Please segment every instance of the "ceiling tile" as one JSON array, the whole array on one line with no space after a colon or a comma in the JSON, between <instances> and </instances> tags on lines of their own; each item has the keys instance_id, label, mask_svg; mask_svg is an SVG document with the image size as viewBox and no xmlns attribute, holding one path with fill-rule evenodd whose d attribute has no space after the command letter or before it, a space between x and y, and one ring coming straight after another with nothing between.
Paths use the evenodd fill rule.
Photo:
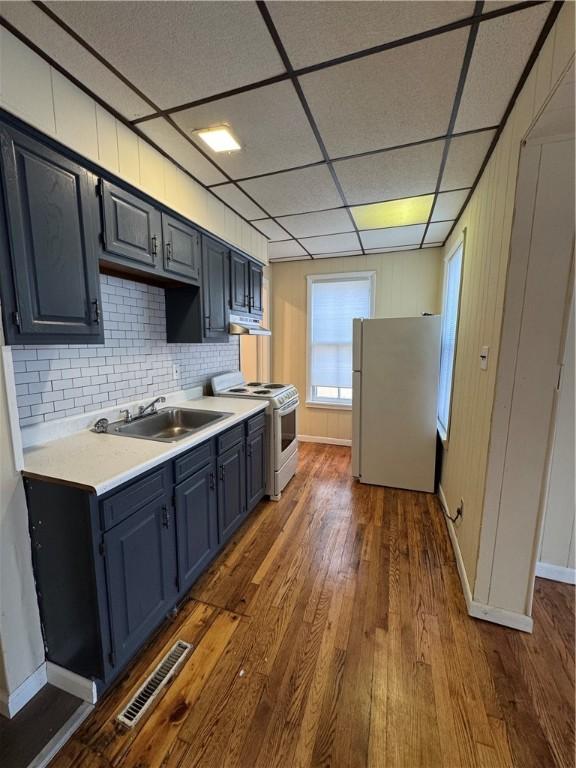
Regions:
<instances>
[{"instance_id":1,"label":"ceiling tile","mask_svg":"<svg viewBox=\"0 0 576 768\"><path fill-rule=\"evenodd\" d=\"M443 140L399 150L393 150L364 157L334 162L334 168L350 205L369 203L414 196L434 192L437 180L444 144Z\"/></svg>"},{"instance_id":2,"label":"ceiling tile","mask_svg":"<svg viewBox=\"0 0 576 768\"><path fill-rule=\"evenodd\" d=\"M340 252L324 253L315 255L313 259L338 258L349 256L353 256L362 255L362 250L351 250L349 251Z\"/></svg>"},{"instance_id":3,"label":"ceiling tile","mask_svg":"<svg viewBox=\"0 0 576 768\"><path fill-rule=\"evenodd\" d=\"M286 231L271 219L265 219L263 220L254 220L252 223L256 228L273 241L286 240L289 236Z\"/></svg>"},{"instance_id":4,"label":"ceiling tile","mask_svg":"<svg viewBox=\"0 0 576 768\"><path fill-rule=\"evenodd\" d=\"M446 134L462 63L468 31L459 30L302 76L300 81L329 153L333 157L399 145Z\"/></svg>"},{"instance_id":5,"label":"ceiling tile","mask_svg":"<svg viewBox=\"0 0 576 768\"><path fill-rule=\"evenodd\" d=\"M277 258L280 259L301 256L307 256L306 252L299 243L294 240L289 240L281 242L272 242L268 243L268 255L271 260Z\"/></svg>"},{"instance_id":6,"label":"ceiling tile","mask_svg":"<svg viewBox=\"0 0 576 768\"><path fill-rule=\"evenodd\" d=\"M160 147L166 151L173 159L185 168L204 184L215 184L225 181L226 177L221 173L205 158L163 118L159 118L142 123L137 127Z\"/></svg>"},{"instance_id":7,"label":"ceiling tile","mask_svg":"<svg viewBox=\"0 0 576 768\"><path fill-rule=\"evenodd\" d=\"M444 241L448 235L454 223L453 221L447 221L445 222L431 223L428 228L424 242L427 244L432 244Z\"/></svg>"},{"instance_id":8,"label":"ceiling tile","mask_svg":"<svg viewBox=\"0 0 576 768\"><path fill-rule=\"evenodd\" d=\"M241 215L248 219L263 218L268 214L256 205L240 190L234 184L228 184L222 186L213 188L212 191L221 199L229 205Z\"/></svg>"},{"instance_id":9,"label":"ceiling tile","mask_svg":"<svg viewBox=\"0 0 576 768\"><path fill-rule=\"evenodd\" d=\"M434 200L434 194L429 194L377 203L352 207L351 212L359 230L363 230L403 226L425 223L429 220L430 214Z\"/></svg>"},{"instance_id":10,"label":"ceiling tile","mask_svg":"<svg viewBox=\"0 0 576 768\"><path fill-rule=\"evenodd\" d=\"M431 221L443 221L456 218L462 207L469 193L468 189L441 193L437 197L436 203L431 216Z\"/></svg>"},{"instance_id":11,"label":"ceiling tile","mask_svg":"<svg viewBox=\"0 0 576 768\"><path fill-rule=\"evenodd\" d=\"M338 209L325 211L314 213L302 214L293 216L279 217L278 221L290 231L292 235L299 238L304 237L333 234L349 231L353 226L349 216L345 209Z\"/></svg>"},{"instance_id":12,"label":"ceiling tile","mask_svg":"<svg viewBox=\"0 0 576 768\"><path fill-rule=\"evenodd\" d=\"M2 15L55 61L126 118L133 119L150 113L152 107L86 50L84 46L77 42L56 23L31 2L2 2Z\"/></svg>"},{"instance_id":13,"label":"ceiling tile","mask_svg":"<svg viewBox=\"0 0 576 768\"><path fill-rule=\"evenodd\" d=\"M268 4L272 17L293 65L297 68L339 57L360 50L416 34L473 15L474 2L384 2L290 2L276 1Z\"/></svg>"},{"instance_id":14,"label":"ceiling tile","mask_svg":"<svg viewBox=\"0 0 576 768\"><path fill-rule=\"evenodd\" d=\"M482 12L484 14L507 7L516 5L524 0L486 0L483 7ZM548 7L550 7L550 1L548 0L547 3Z\"/></svg>"},{"instance_id":15,"label":"ceiling tile","mask_svg":"<svg viewBox=\"0 0 576 768\"><path fill-rule=\"evenodd\" d=\"M419 245L425 230L425 224L402 227L398 227L383 229L362 231L360 234L364 247L371 249L385 247L391 248L399 246L404 246Z\"/></svg>"},{"instance_id":16,"label":"ceiling tile","mask_svg":"<svg viewBox=\"0 0 576 768\"><path fill-rule=\"evenodd\" d=\"M228 153L214 153L211 149L206 149L233 178L237 178L276 171L322 160L322 155L292 83L282 82L216 101L174 114L173 118L190 137L195 130L228 123L242 150Z\"/></svg>"},{"instance_id":17,"label":"ceiling tile","mask_svg":"<svg viewBox=\"0 0 576 768\"><path fill-rule=\"evenodd\" d=\"M282 73L284 69L271 37L255 3L227 2L174 2L170 0L139 2L133 0L114 3L113 13L109 2L94 0L90 2L67 1L48 2L49 7L121 72L160 106L164 108L191 101Z\"/></svg>"},{"instance_id":18,"label":"ceiling tile","mask_svg":"<svg viewBox=\"0 0 576 768\"><path fill-rule=\"evenodd\" d=\"M486 21L480 24L455 126L455 130L459 132L497 124L499 123L531 53L550 9L548 5L541 5Z\"/></svg>"},{"instance_id":19,"label":"ceiling tile","mask_svg":"<svg viewBox=\"0 0 576 768\"><path fill-rule=\"evenodd\" d=\"M339 252L353 250L357 250L359 246L359 241L355 232L350 233L304 238L300 241L306 250L312 254L317 254Z\"/></svg>"},{"instance_id":20,"label":"ceiling tile","mask_svg":"<svg viewBox=\"0 0 576 768\"><path fill-rule=\"evenodd\" d=\"M494 135L495 131L488 131L480 133L457 137L451 141L441 186L441 191L458 189L472 186L492 140Z\"/></svg>"},{"instance_id":21,"label":"ceiling tile","mask_svg":"<svg viewBox=\"0 0 576 768\"><path fill-rule=\"evenodd\" d=\"M333 208L341 205L342 201L327 167L323 166L317 166L241 182L240 186L266 208L270 215L277 216L308 212L316 210Z\"/></svg>"},{"instance_id":22,"label":"ceiling tile","mask_svg":"<svg viewBox=\"0 0 576 768\"><path fill-rule=\"evenodd\" d=\"M278 263L296 261L306 260L310 260L313 258L308 255L300 256L268 259L271 264Z\"/></svg>"}]
</instances>

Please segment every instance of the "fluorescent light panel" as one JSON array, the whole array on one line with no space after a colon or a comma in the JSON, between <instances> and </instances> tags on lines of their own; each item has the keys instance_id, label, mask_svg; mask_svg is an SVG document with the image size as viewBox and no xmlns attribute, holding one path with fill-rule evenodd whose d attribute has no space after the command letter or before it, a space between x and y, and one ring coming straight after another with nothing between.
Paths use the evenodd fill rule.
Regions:
<instances>
[{"instance_id":1,"label":"fluorescent light panel","mask_svg":"<svg viewBox=\"0 0 576 768\"><path fill-rule=\"evenodd\" d=\"M407 198L379 203L352 207L351 210L356 223L359 229L375 229L418 224L427 223L434 200L434 194L422 196Z\"/></svg>"},{"instance_id":2,"label":"fluorescent light panel","mask_svg":"<svg viewBox=\"0 0 576 768\"><path fill-rule=\"evenodd\" d=\"M219 126L217 127L200 130L195 133L215 152L225 152L236 151L241 149L240 145L226 126Z\"/></svg>"}]
</instances>

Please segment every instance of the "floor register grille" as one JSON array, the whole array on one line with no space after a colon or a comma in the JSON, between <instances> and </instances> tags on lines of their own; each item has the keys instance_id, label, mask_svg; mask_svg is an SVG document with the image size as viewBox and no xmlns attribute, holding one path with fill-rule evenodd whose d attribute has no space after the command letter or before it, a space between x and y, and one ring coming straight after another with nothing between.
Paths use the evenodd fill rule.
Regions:
<instances>
[{"instance_id":1,"label":"floor register grille","mask_svg":"<svg viewBox=\"0 0 576 768\"><path fill-rule=\"evenodd\" d=\"M126 728L134 728L153 705L162 689L175 677L193 648L192 644L178 640L163 658L117 717L117 721Z\"/></svg>"}]
</instances>

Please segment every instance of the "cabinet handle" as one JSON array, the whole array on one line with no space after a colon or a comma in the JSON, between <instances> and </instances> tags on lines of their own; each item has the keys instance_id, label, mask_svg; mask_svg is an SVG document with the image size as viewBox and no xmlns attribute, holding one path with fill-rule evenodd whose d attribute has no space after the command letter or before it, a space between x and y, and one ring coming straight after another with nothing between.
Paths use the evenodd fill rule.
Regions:
<instances>
[{"instance_id":1,"label":"cabinet handle","mask_svg":"<svg viewBox=\"0 0 576 768\"><path fill-rule=\"evenodd\" d=\"M209 479L210 489L212 489L212 491L215 487L215 476L214 472L211 472L210 475L210 481Z\"/></svg>"},{"instance_id":2,"label":"cabinet handle","mask_svg":"<svg viewBox=\"0 0 576 768\"><path fill-rule=\"evenodd\" d=\"M156 260L157 254L157 247L158 249L157 240L157 236L158 235L154 234L151 239L151 254L154 260Z\"/></svg>"},{"instance_id":3,"label":"cabinet handle","mask_svg":"<svg viewBox=\"0 0 576 768\"><path fill-rule=\"evenodd\" d=\"M172 244L170 241L166 243L166 260L169 261L172 259Z\"/></svg>"},{"instance_id":4,"label":"cabinet handle","mask_svg":"<svg viewBox=\"0 0 576 768\"><path fill-rule=\"evenodd\" d=\"M220 479L222 480L224 479L225 471L225 467L226 466L222 465L220 467Z\"/></svg>"},{"instance_id":5,"label":"cabinet handle","mask_svg":"<svg viewBox=\"0 0 576 768\"><path fill-rule=\"evenodd\" d=\"M98 299L92 300L92 304L94 308L94 316L93 321L96 325L100 324L100 312L99 303Z\"/></svg>"},{"instance_id":6,"label":"cabinet handle","mask_svg":"<svg viewBox=\"0 0 576 768\"><path fill-rule=\"evenodd\" d=\"M164 528L168 528L169 527L170 517L167 505L163 505L162 508L162 524Z\"/></svg>"},{"instance_id":7,"label":"cabinet handle","mask_svg":"<svg viewBox=\"0 0 576 768\"><path fill-rule=\"evenodd\" d=\"M247 294L245 294L244 299L244 306L249 307L249 295Z\"/></svg>"}]
</instances>

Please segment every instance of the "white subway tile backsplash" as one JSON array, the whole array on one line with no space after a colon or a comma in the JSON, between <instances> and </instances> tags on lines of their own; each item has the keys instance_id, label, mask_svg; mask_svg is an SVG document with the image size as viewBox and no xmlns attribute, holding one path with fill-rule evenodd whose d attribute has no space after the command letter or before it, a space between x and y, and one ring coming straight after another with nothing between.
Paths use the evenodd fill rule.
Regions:
<instances>
[{"instance_id":1,"label":"white subway tile backsplash","mask_svg":"<svg viewBox=\"0 0 576 768\"><path fill-rule=\"evenodd\" d=\"M110 276L100 275L106 343L99 345L12 346L20 425L24 426L106 407L120 406L127 401L206 384L215 373L239 369L239 338L231 336L228 344L166 344L164 293L163 289ZM179 371L178 379L173 377L173 367L177 362Z\"/></svg>"}]
</instances>

